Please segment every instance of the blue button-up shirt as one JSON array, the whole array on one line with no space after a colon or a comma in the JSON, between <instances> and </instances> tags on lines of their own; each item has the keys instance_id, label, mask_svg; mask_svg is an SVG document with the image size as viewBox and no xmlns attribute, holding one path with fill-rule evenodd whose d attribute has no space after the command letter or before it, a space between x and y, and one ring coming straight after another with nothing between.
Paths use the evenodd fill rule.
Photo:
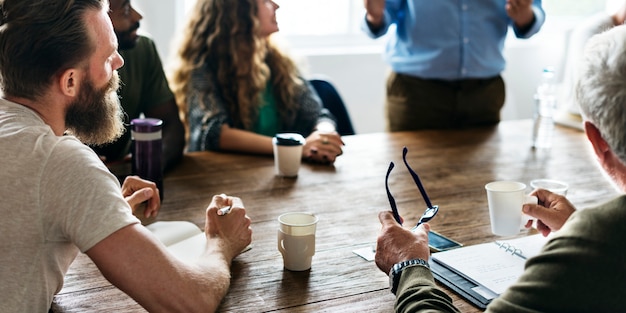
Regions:
<instances>
[{"instance_id":1,"label":"blue button-up shirt","mask_svg":"<svg viewBox=\"0 0 626 313\"><path fill-rule=\"evenodd\" d=\"M375 34L367 26L366 18L362 19L362 28L371 38L377 38L387 33L391 25L396 25L395 30L391 34L383 57L395 72L428 79L455 80L469 78L484 78L496 76L503 71L505 64L503 49L508 27L512 26L517 38L528 38L537 33L545 20L545 13L541 6L541 0L535 0L532 7L535 17L533 24L523 31L516 27L505 11L506 0L387 0L383 25Z\"/></svg>"}]
</instances>

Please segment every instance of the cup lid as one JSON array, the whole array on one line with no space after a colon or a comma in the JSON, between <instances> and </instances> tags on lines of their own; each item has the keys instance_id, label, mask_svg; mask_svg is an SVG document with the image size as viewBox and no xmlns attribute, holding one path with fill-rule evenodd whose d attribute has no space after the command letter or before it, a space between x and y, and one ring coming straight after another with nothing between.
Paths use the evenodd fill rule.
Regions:
<instances>
[{"instance_id":1,"label":"cup lid","mask_svg":"<svg viewBox=\"0 0 626 313\"><path fill-rule=\"evenodd\" d=\"M295 133L279 133L274 136L273 141L276 145L287 146L295 146L304 145L305 141L304 137L302 135Z\"/></svg>"}]
</instances>

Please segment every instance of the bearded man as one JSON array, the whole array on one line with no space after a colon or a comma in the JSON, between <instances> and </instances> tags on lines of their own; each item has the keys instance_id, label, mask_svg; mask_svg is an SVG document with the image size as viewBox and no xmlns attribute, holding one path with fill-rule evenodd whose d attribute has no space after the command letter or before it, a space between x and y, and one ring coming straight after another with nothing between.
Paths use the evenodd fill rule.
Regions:
<instances>
[{"instance_id":1,"label":"bearded man","mask_svg":"<svg viewBox=\"0 0 626 313\"><path fill-rule=\"evenodd\" d=\"M138 32L143 15L133 7L130 0L110 0L110 8L109 13L119 45L118 50L125 61L125 66L119 69L121 84L118 94L125 116L126 130L121 137L114 141L103 145L92 145L93 148L117 175L124 176L124 169L117 172L115 165L127 164L130 159L131 139L129 124L132 119L138 118L142 115L149 118L161 119L163 123L162 135L163 143L163 170L168 171L180 161L185 146L184 127L178 115L178 108L173 94L168 84L161 60L154 43L150 37Z\"/></svg>"},{"instance_id":2,"label":"bearded man","mask_svg":"<svg viewBox=\"0 0 626 313\"><path fill-rule=\"evenodd\" d=\"M62 289L64 275L79 251L86 253L109 281L129 295L149 311L173 312L214 311L227 290L230 282L230 261L251 242L250 221L239 198L216 195L206 211L206 225L207 244L202 257L194 264L184 263L172 255L132 214L132 208L147 200L147 215L156 214L160 205L159 195L154 183L131 176L125 180L122 190L117 179L86 144L101 144L116 139L124 129L116 93L118 82L116 70L125 63L118 52L118 44L108 14L108 2L104 0L0 0L0 150L3 156L0 179L4 184L0 191L0 217L0 300L3 312L48 312L55 294ZM230 214L218 217L218 206L233 205Z\"/></svg>"}]
</instances>

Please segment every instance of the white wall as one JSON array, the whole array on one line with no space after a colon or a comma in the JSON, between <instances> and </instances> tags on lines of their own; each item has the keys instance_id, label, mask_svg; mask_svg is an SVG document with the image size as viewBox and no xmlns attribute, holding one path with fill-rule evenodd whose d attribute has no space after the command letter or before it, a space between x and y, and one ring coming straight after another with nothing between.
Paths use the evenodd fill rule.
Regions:
<instances>
[{"instance_id":1,"label":"white wall","mask_svg":"<svg viewBox=\"0 0 626 313\"><path fill-rule=\"evenodd\" d=\"M346 105L356 132L361 133L384 131L385 127L384 111L385 85L388 72L388 67L382 60L379 49L364 48L365 51L354 51L336 52L332 54L324 53L316 53L304 54L308 63L305 71L313 75L325 75L336 86Z\"/></svg>"},{"instance_id":2,"label":"white wall","mask_svg":"<svg viewBox=\"0 0 626 313\"><path fill-rule=\"evenodd\" d=\"M174 37L177 20L182 18L183 14L180 10L180 6L175 3L179 0L174 1L170 0L132 0L132 6L143 14L143 18L140 22L140 29L150 33L154 38L158 49L163 59L167 59L169 52L171 39ZM156 6L154 2L158 2Z\"/></svg>"},{"instance_id":3,"label":"white wall","mask_svg":"<svg viewBox=\"0 0 626 313\"><path fill-rule=\"evenodd\" d=\"M292 45L293 54L305 59L305 71L312 74L322 74L328 77L337 87L347 106L357 133L363 133L384 131L385 124L383 104L388 67L381 58L382 45L372 40L372 45L365 47L351 47L336 49L300 49ZM571 23L551 24L547 21L540 33L527 40L519 40L510 36L507 40L504 53L508 64L502 74L506 85L506 99L502 115L503 119L513 119L530 118L532 114L532 96L544 66L555 66L559 76L565 44L565 34ZM133 4L143 11L142 29L152 34L163 59L166 63L170 54L170 44L177 32L176 19L182 20L184 15L176 1L157 0L160 5L151 5L153 0L133 0Z\"/></svg>"}]
</instances>

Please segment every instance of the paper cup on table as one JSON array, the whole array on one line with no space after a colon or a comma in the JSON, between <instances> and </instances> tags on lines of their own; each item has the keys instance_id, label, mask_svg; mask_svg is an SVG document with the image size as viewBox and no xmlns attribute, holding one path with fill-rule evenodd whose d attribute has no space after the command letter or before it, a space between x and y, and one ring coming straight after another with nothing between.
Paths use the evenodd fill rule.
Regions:
<instances>
[{"instance_id":1,"label":"paper cup on table","mask_svg":"<svg viewBox=\"0 0 626 313\"><path fill-rule=\"evenodd\" d=\"M518 234L520 230L520 226L524 224L522 210L523 203L537 203L537 198L533 196L527 196L525 192L526 186L524 183L511 181L495 181L485 185L487 194L492 232L496 235L503 236L508 236Z\"/></svg>"},{"instance_id":2,"label":"paper cup on table","mask_svg":"<svg viewBox=\"0 0 626 313\"><path fill-rule=\"evenodd\" d=\"M296 177L300 168L302 156L302 151L305 140L302 135L295 133L279 133L272 140L276 175L286 177Z\"/></svg>"},{"instance_id":3,"label":"paper cup on table","mask_svg":"<svg viewBox=\"0 0 626 313\"><path fill-rule=\"evenodd\" d=\"M278 217L280 227L278 231L278 249L282 255L285 269L293 271L304 271L311 268L312 258L315 253L315 238L316 226L318 219L314 214L302 212L292 212L283 214Z\"/></svg>"},{"instance_id":4,"label":"paper cup on table","mask_svg":"<svg viewBox=\"0 0 626 313\"><path fill-rule=\"evenodd\" d=\"M566 183L561 181L549 179L535 179L530 182L530 186L534 189L544 189L560 195L566 196L568 189L569 185Z\"/></svg>"}]
</instances>

